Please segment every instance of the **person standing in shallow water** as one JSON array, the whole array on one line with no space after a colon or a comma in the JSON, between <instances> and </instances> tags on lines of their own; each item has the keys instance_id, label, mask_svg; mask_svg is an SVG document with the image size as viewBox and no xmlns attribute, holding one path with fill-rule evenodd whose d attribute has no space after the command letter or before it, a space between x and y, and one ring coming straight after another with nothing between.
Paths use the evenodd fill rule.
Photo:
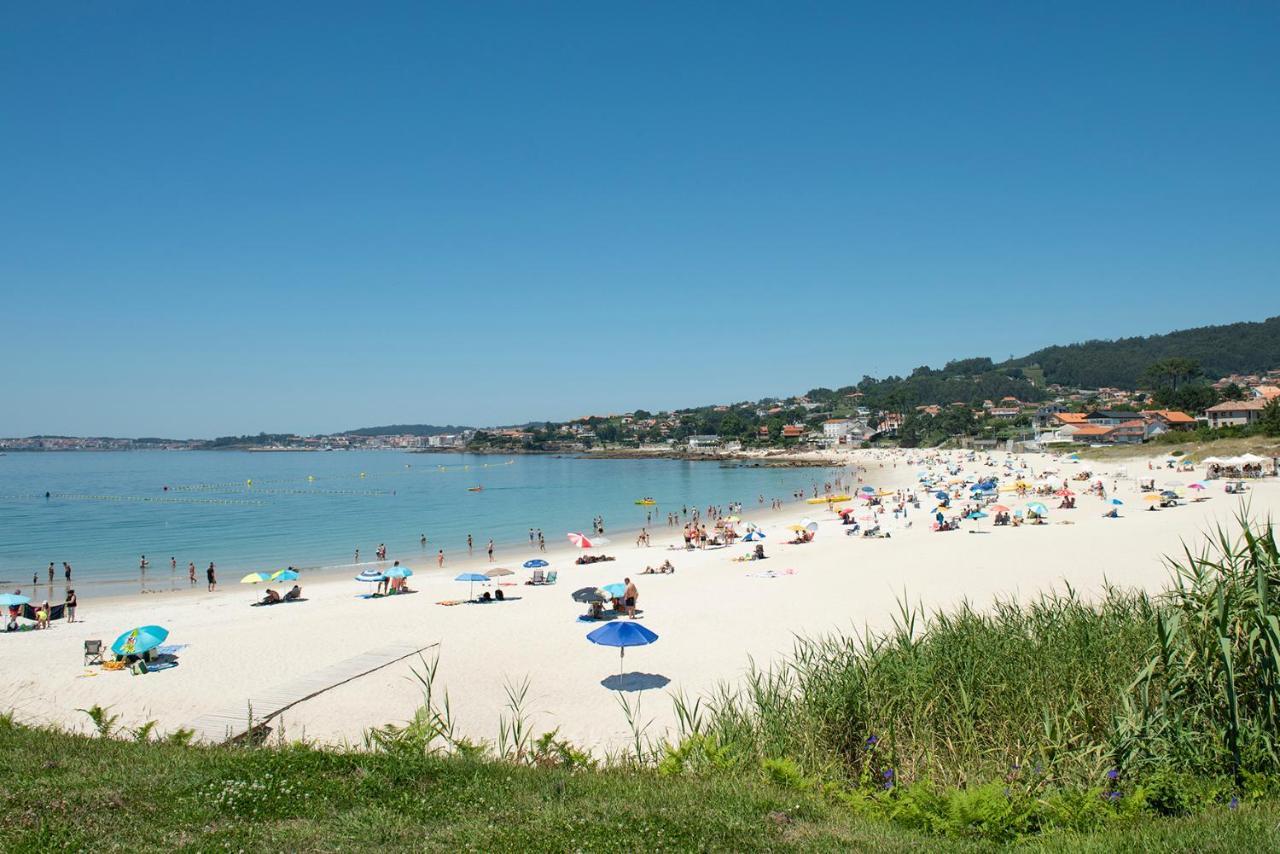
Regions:
<instances>
[{"instance_id":1,"label":"person standing in shallow water","mask_svg":"<svg viewBox=\"0 0 1280 854\"><path fill-rule=\"evenodd\" d=\"M190 585L194 587L197 582L196 568L194 561L190 561L188 568L188 576Z\"/></svg>"},{"instance_id":2,"label":"person standing in shallow water","mask_svg":"<svg viewBox=\"0 0 1280 854\"><path fill-rule=\"evenodd\" d=\"M442 548L438 552L438 557L437 559L438 563L438 567L443 567L445 562L445 556Z\"/></svg>"},{"instance_id":3,"label":"person standing in shallow water","mask_svg":"<svg viewBox=\"0 0 1280 854\"><path fill-rule=\"evenodd\" d=\"M211 562L206 572L207 576L208 592L215 592L217 581L216 577L215 564Z\"/></svg>"},{"instance_id":4,"label":"person standing in shallow water","mask_svg":"<svg viewBox=\"0 0 1280 854\"><path fill-rule=\"evenodd\" d=\"M488 562L494 562L494 544L492 539L489 539L487 549Z\"/></svg>"}]
</instances>

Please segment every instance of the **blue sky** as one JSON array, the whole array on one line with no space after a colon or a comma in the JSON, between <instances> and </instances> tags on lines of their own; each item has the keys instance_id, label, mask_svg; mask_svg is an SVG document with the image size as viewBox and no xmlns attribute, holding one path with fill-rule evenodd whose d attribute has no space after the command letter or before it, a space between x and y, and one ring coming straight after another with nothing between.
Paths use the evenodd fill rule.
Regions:
<instances>
[{"instance_id":1,"label":"blue sky","mask_svg":"<svg viewBox=\"0 0 1280 854\"><path fill-rule=\"evenodd\" d=\"M1152 332L1280 314L1280 4L1069 3L203 3L7 3L0 12L0 364L0 436L36 433L202 436L261 431L319 432L387 422L495 423L758 398L980 354L1002 358L1052 343Z\"/></svg>"}]
</instances>

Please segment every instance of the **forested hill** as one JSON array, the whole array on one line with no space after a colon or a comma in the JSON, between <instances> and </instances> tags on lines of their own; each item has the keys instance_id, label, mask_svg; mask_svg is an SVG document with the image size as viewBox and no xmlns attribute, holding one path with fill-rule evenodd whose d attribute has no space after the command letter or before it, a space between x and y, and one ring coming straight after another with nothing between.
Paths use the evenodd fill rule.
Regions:
<instances>
[{"instance_id":1,"label":"forested hill","mask_svg":"<svg viewBox=\"0 0 1280 854\"><path fill-rule=\"evenodd\" d=\"M1234 373L1254 373L1280 367L1280 319L1279 315L1260 322L1246 322L1181 330L1162 335L1126 338L1110 341L1097 340L1067 345L1051 346L1005 363L1001 367L1040 366L1047 382L1082 388L1113 387L1136 388L1144 372L1153 362L1176 357L1194 360L1209 378L1217 378Z\"/></svg>"}]
</instances>

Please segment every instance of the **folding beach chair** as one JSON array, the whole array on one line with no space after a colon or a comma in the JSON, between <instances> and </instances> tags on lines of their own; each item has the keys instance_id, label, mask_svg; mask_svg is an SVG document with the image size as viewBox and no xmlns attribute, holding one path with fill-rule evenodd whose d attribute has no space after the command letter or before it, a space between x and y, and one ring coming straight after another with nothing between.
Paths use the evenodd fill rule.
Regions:
<instances>
[{"instance_id":1,"label":"folding beach chair","mask_svg":"<svg viewBox=\"0 0 1280 854\"><path fill-rule=\"evenodd\" d=\"M95 664L99 665L103 664L103 642L100 640L86 640L84 643L84 663L86 666Z\"/></svg>"},{"instance_id":2,"label":"folding beach chair","mask_svg":"<svg viewBox=\"0 0 1280 854\"><path fill-rule=\"evenodd\" d=\"M544 583L544 572L540 569L535 569L529 582L528 583L532 585L540 585Z\"/></svg>"},{"instance_id":3,"label":"folding beach chair","mask_svg":"<svg viewBox=\"0 0 1280 854\"><path fill-rule=\"evenodd\" d=\"M550 585L555 584L557 579L557 571L553 570L547 573L544 583Z\"/></svg>"}]
</instances>

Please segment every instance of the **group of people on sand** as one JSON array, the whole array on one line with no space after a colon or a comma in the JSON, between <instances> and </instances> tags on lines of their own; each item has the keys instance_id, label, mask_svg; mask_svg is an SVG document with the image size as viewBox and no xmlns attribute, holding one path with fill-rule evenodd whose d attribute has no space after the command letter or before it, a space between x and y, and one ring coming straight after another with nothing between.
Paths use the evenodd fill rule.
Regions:
<instances>
[{"instance_id":1,"label":"group of people on sand","mask_svg":"<svg viewBox=\"0 0 1280 854\"><path fill-rule=\"evenodd\" d=\"M273 589L266 590L263 598L259 603L263 605L268 605L299 600L302 592L300 585L296 584L286 593L282 597L279 592Z\"/></svg>"},{"instance_id":2,"label":"group of people on sand","mask_svg":"<svg viewBox=\"0 0 1280 854\"><path fill-rule=\"evenodd\" d=\"M10 604L7 609L6 632L14 632L19 630L18 618L25 615L30 619L34 618L37 630L50 628L51 620L64 615L69 623L76 623L76 613L78 602L74 589L67 589L65 600L62 606L51 606L49 600L45 600L33 609L28 605ZM14 595L21 596L21 589L14 589Z\"/></svg>"}]
</instances>

